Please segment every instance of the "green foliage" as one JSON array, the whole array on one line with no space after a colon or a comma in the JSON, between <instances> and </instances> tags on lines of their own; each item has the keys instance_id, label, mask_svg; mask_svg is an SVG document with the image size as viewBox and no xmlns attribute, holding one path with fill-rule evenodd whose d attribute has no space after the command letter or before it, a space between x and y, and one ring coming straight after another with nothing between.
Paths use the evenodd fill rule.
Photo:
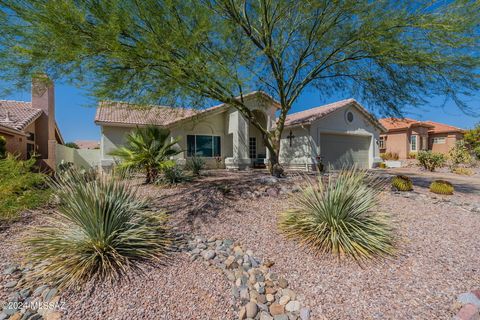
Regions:
<instances>
[{"instance_id":1,"label":"green foliage","mask_svg":"<svg viewBox=\"0 0 480 320\"><path fill-rule=\"evenodd\" d=\"M33 172L34 169L35 159L31 159L26 161L19 160L13 156L9 155L5 158L0 160L0 223L16 220L21 212L28 209L33 209L43 205L49 201L50 193L46 185L46 175Z\"/></svg>"},{"instance_id":2,"label":"green foliage","mask_svg":"<svg viewBox=\"0 0 480 320\"><path fill-rule=\"evenodd\" d=\"M417 154L417 159L420 165L424 167L425 169L430 171L432 172L438 167L442 167L446 162L446 158L444 154L433 152L429 150L427 151L419 151Z\"/></svg>"},{"instance_id":3,"label":"green foliage","mask_svg":"<svg viewBox=\"0 0 480 320\"><path fill-rule=\"evenodd\" d=\"M177 165L173 165L173 166L165 168L163 171L163 173L160 177L156 182L158 184L162 184L173 185L191 180L190 177L186 176L183 171L182 168Z\"/></svg>"},{"instance_id":4,"label":"green foliage","mask_svg":"<svg viewBox=\"0 0 480 320\"><path fill-rule=\"evenodd\" d=\"M303 91L316 88L321 96L334 96L340 89L346 95L353 95L377 108L380 113L400 116L403 108L410 105L417 106L428 103L428 97L442 95L452 100L464 111L474 111L463 102L480 88L478 49L478 22L480 18L480 2L461 0L434 2L422 0L335 1L302 1L292 0L258 1L197 0L143 1L126 0L96 1L4 0L0 9L0 77L19 86L28 86L25 80L34 71L49 70L54 75L82 84L100 99L140 100L144 102L176 103L180 105L195 105L212 100L224 102L239 110L265 136L265 143L270 152L272 165L278 160L280 140L286 116ZM279 119L273 131L269 132L264 123L255 118L243 99L234 98L260 87L265 88L280 102Z\"/></svg>"},{"instance_id":5,"label":"green foliage","mask_svg":"<svg viewBox=\"0 0 480 320\"><path fill-rule=\"evenodd\" d=\"M473 170L468 168L460 167L456 167L452 169L452 172L456 174L470 176L474 174Z\"/></svg>"},{"instance_id":6,"label":"green foliage","mask_svg":"<svg viewBox=\"0 0 480 320\"><path fill-rule=\"evenodd\" d=\"M397 160L399 159L399 155L396 153L388 152L386 153L381 153L380 156L384 161L391 160Z\"/></svg>"},{"instance_id":7,"label":"green foliage","mask_svg":"<svg viewBox=\"0 0 480 320\"><path fill-rule=\"evenodd\" d=\"M409 152L408 157L408 159L416 159L417 153L418 152Z\"/></svg>"},{"instance_id":8,"label":"green foliage","mask_svg":"<svg viewBox=\"0 0 480 320\"><path fill-rule=\"evenodd\" d=\"M57 177L57 181L51 181L52 186L60 202L56 212L46 227L33 227L32 234L26 241L28 246L27 257L34 265L32 279L57 285L62 288L81 285L88 281L121 280L132 270L138 270L143 263L165 263L174 244L171 232L168 228L166 214L147 212L147 202L139 196L138 190L127 183L109 176L100 176L92 181L77 171L71 170Z\"/></svg>"},{"instance_id":9,"label":"green foliage","mask_svg":"<svg viewBox=\"0 0 480 320\"><path fill-rule=\"evenodd\" d=\"M461 164L470 164L473 160L469 150L464 142L465 141L458 141L449 151L449 158L451 162L451 167L456 167Z\"/></svg>"},{"instance_id":10,"label":"green foliage","mask_svg":"<svg viewBox=\"0 0 480 320\"><path fill-rule=\"evenodd\" d=\"M191 157L189 157L186 162L185 169L192 172L192 174L196 176L200 175L201 170L204 169L205 165L205 162L203 158L195 156Z\"/></svg>"},{"instance_id":11,"label":"green foliage","mask_svg":"<svg viewBox=\"0 0 480 320\"><path fill-rule=\"evenodd\" d=\"M126 145L111 152L111 155L121 158L122 162L119 165L119 170L143 170L146 174L146 183L151 183L155 181L159 173L165 168L171 166L173 162L170 158L180 153L180 149L176 147L179 139L177 138L170 141L170 130L153 126L149 126L144 128L137 128L131 131L126 137Z\"/></svg>"},{"instance_id":12,"label":"green foliage","mask_svg":"<svg viewBox=\"0 0 480 320\"><path fill-rule=\"evenodd\" d=\"M375 255L385 255L392 254L394 250L393 245L392 231L387 217L375 211L378 203L378 197L384 183L376 177L368 176L366 171L352 170L342 170L336 179L330 175L325 183L320 177L317 183L312 183L307 179L308 186L303 188L302 192L294 196L295 207L282 215L279 222L279 228L287 237L297 240L303 245L320 254L329 253L341 256L346 255L358 260L369 258Z\"/></svg>"},{"instance_id":13,"label":"green foliage","mask_svg":"<svg viewBox=\"0 0 480 320\"><path fill-rule=\"evenodd\" d=\"M5 137L1 136L0 137L0 159L1 159L5 158L7 154L6 147L6 141Z\"/></svg>"},{"instance_id":14,"label":"green foliage","mask_svg":"<svg viewBox=\"0 0 480 320\"><path fill-rule=\"evenodd\" d=\"M383 169L387 168L386 164L384 162L380 162L382 163L379 163L379 168Z\"/></svg>"},{"instance_id":15,"label":"green foliage","mask_svg":"<svg viewBox=\"0 0 480 320\"><path fill-rule=\"evenodd\" d=\"M452 195L454 191L454 187L453 186L450 182L443 180L436 180L431 183L430 187L430 191L437 194L450 195Z\"/></svg>"},{"instance_id":16,"label":"green foliage","mask_svg":"<svg viewBox=\"0 0 480 320\"><path fill-rule=\"evenodd\" d=\"M67 147L75 149L79 149L79 146L74 142L66 142L68 143L63 144Z\"/></svg>"},{"instance_id":17,"label":"green foliage","mask_svg":"<svg viewBox=\"0 0 480 320\"><path fill-rule=\"evenodd\" d=\"M394 188L399 191L412 191L413 189L413 183L409 177L401 175L396 175L398 176L393 177L391 183L393 188Z\"/></svg>"},{"instance_id":18,"label":"green foliage","mask_svg":"<svg viewBox=\"0 0 480 320\"><path fill-rule=\"evenodd\" d=\"M479 161L480 159L480 146L479 146L475 148L474 147L473 152L474 154Z\"/></svg>"},{"instance_id":19,"label":"green foliage","mask_svg":"<svg viewBox=\"0 0 480 320\"><path fill-rule=\"evenodd\" d=\"M473 129L469 130L467 130L464 134L464 141L467 148L471 150L476 150L474 149L480 150L480 123L479 123ZM480 152L478 152L477 155L480 155ZM477 157L480 159L480 156Z\"/></svg>"}]
</instances>

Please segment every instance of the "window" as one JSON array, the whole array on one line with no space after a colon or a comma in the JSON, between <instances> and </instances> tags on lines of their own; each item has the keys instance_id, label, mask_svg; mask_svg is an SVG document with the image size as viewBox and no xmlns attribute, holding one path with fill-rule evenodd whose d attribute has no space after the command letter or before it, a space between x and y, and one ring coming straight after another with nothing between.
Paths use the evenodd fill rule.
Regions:
<instances>
[{"instance_id":1,"label":"window","mask_svg":"<svg viewBox=\"0 0 480 320\"><path fill-rule=\"evenodd\" d=\"M190 156L207 157L212 157L221 156L221 149L220 136L198 135L187 135L187 156L192 157Z\"/></svg>"},{"instance_id":2,"label":"window","mask_svg":"<svg viewBox=\"0 0 480 320\"><path fill-rule=\"evenodd\" d=\"M249 140L249 155L250 159L256 159L257 156L256 151L256 137L250 137Z\"/></svg>"},{"instance_id":3,"label":"window","mask_svg":"<svg viewBox=\"0 0 480 320\"><path fill-rule=\"evenodd\" d=\"M379 150L380 149L384 149L385 147L385 137L380 137L378 141Z\"/></svg>"},{"instance_id":4,"label":"window","mask_svg":"<svg viewBox=\"0 0 480 320\"><path fill-rule=\"evenodd\" d=\"M345 114L345 118L347 123L352 123L354 119L354 116L352 111L347 111Z\"/></svg>"},{"instance_id":5,"label":"window","mask_svg":"<svg viewBox=\"0 0 480 320\"><path fill-rule=\"evenodd\" d=\"M26 139L29 141L35 141L35 134L30 132L28 132L27 135Z\"/></svg>"},{"instance_id":6,"label":"window","mask_svg":"<svg viewBox=\"0 0 480 320\"><path fill-rule=\"evenodd\" d=\"M34 144L30 143L27 143L27 159L30 159L34 153L35 149L35 148Z\"/></svg>"},{"instance_id":7,"label":"window","mask_svg":"<svg viewBox=\"0 0 480 320\"><path fill-rule=\"evenodd\" d=\"M432 143L435 144L445 144L446 142L446 141L445 137L435 137L432 139Z\"/></svg>"},{"instance_id":8,"label":"window","mask_svg":"<svg viewBox=\"0 0 480 320\"><path fill-rule=\"evenodd\" d=\"M410 138L410 147L411 151L417 151L417 135L411 135Z\"/></svg>"}]
</instances>

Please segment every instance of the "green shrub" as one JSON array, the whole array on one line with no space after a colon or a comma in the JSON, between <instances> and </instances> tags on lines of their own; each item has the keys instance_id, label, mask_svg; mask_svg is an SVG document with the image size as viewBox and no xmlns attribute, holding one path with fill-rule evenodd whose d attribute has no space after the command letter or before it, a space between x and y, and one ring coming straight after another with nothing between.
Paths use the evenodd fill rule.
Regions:
<instances>
[{"instance_id":1,"label":"green shrub","mask_svg":"<svg viewBox=\"0 0 480 320\"><path fill-rule=\"evenodd\" d=\"M379 163L379 168L385 169L386 168L387 168L386 164L383 162L381 163Z\"/></svg>"},{"instance_id":2,"label":"green shrub","mask_svg":"<svg viewBox=\"0 0 480 320\"><path fill-rule=\"evenodd\" d=\"M473 153L479 161L480 159L480 146L477 147L473 149Z\"/></svg>"},{"instance_id":3,"label":"green shrub","mask_svg":"<svg viewBox=\"0 0 480 320\"><path fill-rule=\"evenodd\" d=\"M193 175L200 175L200 171L205 168L205 162L203 158L195 156L188 158L186 162L185 169L192 172Z\"/></svg>"},{"instance_id":4,"label":"green shrub","mask_svg":"<svg viewBox=\"0 0 480 320\"><path fill-rule=\"evenodd\" d=\"M418 152L409 152L407 158L410 159L416 159L417 153Z\"/></svg>"},{"instance_id":5,"label":"green shrub","mask_svg":"<svg viewBox=\"0 0 480 320\"><path fill-rule=\"evenodd\" d=\"M174 242L166 220L166 214L147 212L147 202L140 198L137 190L126 182L106 175L100 176L90 182L78 171L73 170L57 176L57 181L51 181L52 187L60 201L57 209L48 226L34 228L30 237L26 241L28 246L27 257L34 265L31 277L33 282L37 279L63 288L81 285L88 281L121 280L130 270L138 270L143 263L166 262Z\"/></svg>"},{"instance_id":6,"label":"green shrub","mask_svg":"<svg viewBox=\"0 0 480 320\"><path fill-rule=\"evenodd\" d=\"M1 136L0 137L0 159L4 159L5 158L7 153L6 148L6 141L5 137Z\"/></svg>"},{"instance_id":7,"label":"green shrub","mask_svg":"<svg viewBox=\"0 0 480 320\"><path fill-rule=\"evenodd\" d=\"M399 191L412 191L413 189L413 184L410 178L406 176L400 175L396 175L398 176L393 177L391 183L394 188Z\"/></svg>"},{"instance_id":8,"label":"green shrub","mask_svg":"<svg viewBox=\"0 0 480 320\"><path fill-rule=\"evenodd\" d=\"M449 157L452 167L456 167L461 164L470 164L473 160L469 150L468 149L463 141L458 141L455 145L455 146L450 149L449 153Z\"/></svg>"},{"instance_id":9,"label":"green shrub","mask_svg":"<svg viewBox=\"0 0 480 320\"><path fill-rule=\"evenodd\" d=\"M362 260L377 255L383 255L392 254L394 250L392 232L387 216L376 212L378 198L384 183L374 176L368 176L366 172L355 169L351 170L341 170L337 178L330 176L323 182L320 177L315 184L307 180L307 187L293 197L295 207L281 215L279 223L280 230L288 237L299 241L299 243L319 254L330 253L341 256L349 256L357 260Z\"/></svg>"},{"instance_id":10,"label":"green shrub","mask_svg":"<svg viewBox=\"0 0 480 320\"><path fill-rule=\"evenodd\" d=\"M68 143L63 144L67 147L75 149L79 149L79 146L74 142L66 142Z\"/></svg>"},{"instance_id":11,"label":"green shrub","mask_svg":"<svg viewBox=\"0 0 480 320\"><path fill-rule=\"evenodd\" d=\"M179 139L170 140L170 130L153 126L149 126L144 128L137 128L130 132L126 137L126 142L125 146L115 150L109 154L118 157L123 161L118 164L118 171L126 170L130 171L135 170L141 170L145 172L146 176L146 183L151 183L156 181L159 173L166 167L170 167L172 161L170 158L180 153L180 149L176 147Z\"/></svg>"},{"instance_id":12,"label":"green shrub","mask_svg":"<svg viewBox=\"0 0 480 320\"><path fill-rule=\"evenodd\" d=\"M452 171L453 173L461 175L465 175L470 176L474 174L473 170L468 168L460 167L456 167L458 168L453 168Z\"/></svg>"},{"instance_id":13,"label":"green shrub","mask_svg":"<svg viewBox=\"0 0 480 320\"><path fill-rule=\"evenodd\" d=\"M437 194L452 195L454 191L454 189L453 185L449 182L444 180L436 180L431 183L430 187L430 191Z\"/></svg>"},{"instance_id":14,"label":"green shrub","mask_svg":"<svg viewBox=\"0 0 480 320\"><path fill-rule=\"evenodd\" d=\"M440 153L436 153L429 150L427 151L419 151L417 154L417 159L420 165L424 167L425 169L430 171L432 172L438 167L440 167L444 165L446 161L446 157L442 154Z\"/></svg>"},{"instance_id":15,"label":"green shrub","mask_svg":"<svg viewBox=\"0 0 480 320\"><path fill-rule=\"evenodd\" d=\"M163 173L156 183L158 184L162 184L173 185L184 182L190 180L190 177L186 176L183 171L179 166L176 165L163 169Z\"/></svg>"},{"instance_id":16,"label":"green shrub","mask_svg":"<svg viewBox=\"0 0 480 320\"><path fill-rule=\"evenodd\" d=\"M0 159L0 223L16 220L21 212L28 209L33 209L43 205L48 202L50 195L50 190L48 190L46 182L47 178L44 174L33 172L36 159L33 158L26 161L20 160L9 154L6 159Z\"/></svg>"},{"instance_id":17,"label":"green shrub","mask_svg":"<svg viewBox=\"0 0 480 320\"><path fill-rule=\"evenodd\" d=\"M397 160L399 159L399 155L396 153L388 152L386 153L381 153L380 156L384 161L391 160Z\"/></svg>"}]
</instances>

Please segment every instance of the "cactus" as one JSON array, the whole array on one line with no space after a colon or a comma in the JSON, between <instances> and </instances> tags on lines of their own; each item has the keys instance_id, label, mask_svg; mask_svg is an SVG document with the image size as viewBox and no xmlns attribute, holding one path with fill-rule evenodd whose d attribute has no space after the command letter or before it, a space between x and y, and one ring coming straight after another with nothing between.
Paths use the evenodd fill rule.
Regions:
<instances>
[{"instance_id":1,"label":"cactus","mask_svg":"<svg viewBox=\"0 0 480 320\"><path fill-rule=\"evenodd\" d=\"M413 190L413 185L412 181L409 177L400 175L396 175L392 180L392 187L399 191L409 191Z\"/></svg>"},{"instance_id":2,"label":"cactus","mask_svg":"<svg viewBox=\"0 0 480 320\"><path fill-rule=\"evenodd\" d=\"M454 189L453 185L449 182L444 180L436 180L431 183L430 187L430 191L437 194L452 195L454 191Z\"/></svg>"}]
</instances>

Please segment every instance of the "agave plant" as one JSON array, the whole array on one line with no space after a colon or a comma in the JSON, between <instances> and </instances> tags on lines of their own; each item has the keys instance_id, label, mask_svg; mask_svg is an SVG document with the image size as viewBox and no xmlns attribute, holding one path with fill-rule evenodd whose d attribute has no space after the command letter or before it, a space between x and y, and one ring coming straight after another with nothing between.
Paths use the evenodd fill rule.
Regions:
<instances>
[{"instance_id":1,"label":"agave plant","mask_svg":"<svg viewBox=\"0 0 480 320\"><path fill-rule=\"evenodd\" d=\"M377 177L369 175L364 171L355 168L348 170L341 170L337 178L330 176L324 181L320 178L316 183L308 182L301 192L294 196L295 207L282 214L279 223L280 230L289 238L297 240L317 254L334 254L342 257L349 256L357 260L361 260L377 255L387 255L394 252L392 230L389 224L388 217L375 211L379 194L383 188L384 182Z\"/></svg>"},{"instance_id":2,"label":"agave plant","mask_svg":"<svg viewBox=\"0 0 480 320\"><path fill-rule=\"evenodd\" d=\"M142 263L166 263L174 244L172 233L167 226L166 215L146 211L146 202L139 197L136 190L126 182L107 176L99 176L95 180L85 179L84 175L76 171L67 171L50 183L59 200L58 210L47 226L34 228L30 237L25 240L28 247L27 259L33 263L32 281L38 279L62 287L78 286L90 280L119 280L131 270L141 268Z\"/></svg>"},{"instance_id":3,"label":"agave plant","mask_svg":"<svg viewBox=\"0 0 480 320\"><path fill-rule=\"evenodd\" d=\"M171 167L171 162L170 158L180 153L180 149L175 147L180 139L176 138L170 141L170 130L153 126L149 126L144 128L137 128L129 133L126 138L126 142L125 146L115 150L109 154L119 157L122 161L119 165L119 169L124 170L140 169L145 171L146 175L146 183L150 183L155 181L160 171L165 167Z\"/></svg>"},{"instance_id":4,"label":"agave plant","mask_svg":"<svg viewBox=\"0 0 480 320\"><path fill-rule=\"evenodd\" d=\"M443 180L436 180L431 183L430 187L430 191L437 194L450 195L452 195L454 191L454 187L453 186L450 182Z\"/></svg>"},{"instance_id":5,"label":"agave plant","mask_svg":"<svg viewBox=\"0 0 480 320\"><path fill-rule=\"evenodd\" d=\"M413 189L413 185L412 181L409 177L402 175L398 175L394 177L393 176L391 183L393 188L394 188L399 191L412 191Z\"/></svg>"}]
</instances>

